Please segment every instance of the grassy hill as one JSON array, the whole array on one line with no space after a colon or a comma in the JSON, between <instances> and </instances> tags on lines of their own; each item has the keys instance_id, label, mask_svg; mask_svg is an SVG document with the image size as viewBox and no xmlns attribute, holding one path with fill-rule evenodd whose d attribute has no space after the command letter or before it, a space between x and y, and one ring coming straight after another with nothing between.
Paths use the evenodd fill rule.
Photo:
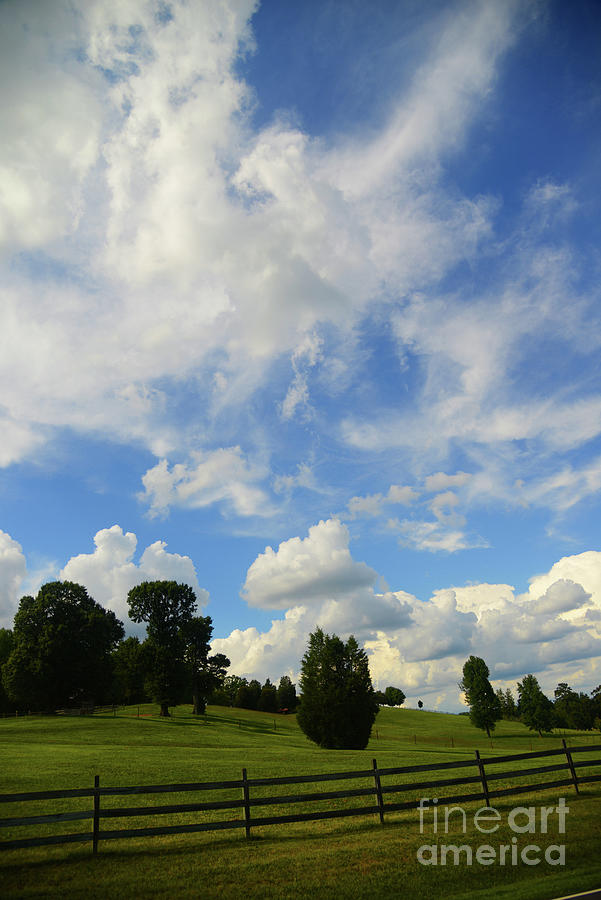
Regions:
<instances>
[{"instance_id":1,"label":"grassy hill","mask_svg":"<svg viewBox=\"0 0 601 900\"><path fill-rule=\"evenodd\" d=\"M95 859L86 844L3 852L1 859L4 897L105 897L109 896L230 897L422 897L482 897L542 900L601 885L600 787L591 784L577 796L570 787L495 802L505 820L498 833L488 837L476 831L470 818L481 803L468 804L468 832L442 836L450 844L511 843L514 832L506 826L506 814L515 806L554 806L563 792L570 807L566 835L518 835L520 843L564 843L566 866L548 864L543 857L538 865L423 866L417 860L417 849L440 836L420 832L419 817L414 810L388 815L383 826L373 814L355 819L320 821L258 829L250 842L238 831L134 839L103 844ZM491 742L463 716L406 709L382 709L366 751L325 751L308 742L292 716L272 716L255 711L210 707L205 717L192 717L187 706L175 709L171 719L159 719L156 707L148 705L90 717L27 717L0 720L0 746L3 792L89 787L98 773L103 786L239 779L243 766L252 777L368 769L375 757L380 768L473 758L476 747L484 757L559 747L564 733L539 738L519 723L500 722ZM600 735L566 733L568 743L599 743ZM1 810L0 815L32 815L32 809L23 807ZM78 823L69 830L87 830Z\"/></svg>"}]
</instances>

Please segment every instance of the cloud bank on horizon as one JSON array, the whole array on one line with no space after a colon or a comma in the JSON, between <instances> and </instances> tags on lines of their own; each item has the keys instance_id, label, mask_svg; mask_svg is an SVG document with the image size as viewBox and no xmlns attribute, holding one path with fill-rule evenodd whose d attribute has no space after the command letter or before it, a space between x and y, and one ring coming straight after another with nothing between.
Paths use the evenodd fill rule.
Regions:
<instances>
[{"instance_id":1,"label":"cloud bank on horizon","mask_svg":"<svg viewBox=\"0 0 601 900\"><path fill-rule=\"evenodd\" d=\"M590 551L561 559L546 573L532 577L527 593L517 594L511 585L476 584L439 590L425 602L404 591L378 590L378 573L350 555L348 527L335 518L312 525L307 536L288 539L275 550L268 546L248 570L243 592L248 604L274 612L285 610L283 618L274 618L269 629L234 629L228 637L213 639L212 651L225 653L232 661L231 671L244 676L275 679L285 673L297 679L308 634L318 626L344 637L352 632L368 651L372 679L378 685L402 682L403 689L414 703L419 695L432 707L453 710L461 706L457 683L464 660L472 653L486 658L495 686L511 687L528 672L535 672L550 693L559 681L588 685L598 680L601 651L601 552ZM197 595L200 610L209 600L208 592L199 586L193 560L168 551L160 541L145 548L136 564L137 537L116 525L95 535L93 552L72 557L59 573L59 578L84 584L95 599L126 622L127 633L144 635L143 626L133 624L127 617L127 591L142 580L171 579L192 585ZM42 580L39 573L29 574L21 546L4 532L0 532L0 594L6 614L16 610L16 598L25 587L35 591Z\"/></svg>"},{"instance_id":2,"label":"cloud bank on horizon","mask_svg":"<svg viewBox=\"0 0 601 900\"><path fill-rule=\"evenodd\" d=\"M4 139L0 148L0 513L0 591L3 624L10 624L19 596L48 576L79 581L125 620L127 591L136 581L167 576L191 584L217 625L215 647L231 656L234 671L264 677L296 672L308 632L316 625L364 640L375 678L426 695L434 705L455 703L459 662L472 652L485 657L498 680L512 680L531 670L590 689L600 681L601 566L596 525L601 481L598 156L601 67L595 48L601 21L596 3L577 0L569 13L554 1L441 0L419 11L413 3L308 4L284 14L269 0L83 2L8 0L0 6ZM70 492L80 518L61 541L50 511ZM35 512L42 485L47 509Z\"/></svg>"}]
</instances>

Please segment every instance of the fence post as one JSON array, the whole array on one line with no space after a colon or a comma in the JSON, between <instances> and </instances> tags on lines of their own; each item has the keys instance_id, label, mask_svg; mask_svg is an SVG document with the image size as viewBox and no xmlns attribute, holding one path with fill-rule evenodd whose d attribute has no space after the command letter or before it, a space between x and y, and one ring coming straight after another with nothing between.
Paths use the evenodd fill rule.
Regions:
<instances>
[{"instance_id":1,"label":"fence post","mask_svg":"<svg viewBox=\"0 0 601 900\"><path fill-rule=\"evenodd\" d=\"M243 790L244 808L245 828L246 838L249 839L251 835L250 832L250 813L249 790L246 768L242 768L242 774Z\"/></svg>"},{"instance_id":2,"label":"fence post","mask_svg":"<svg viewBox=\"0 0 601 900\"><path fill-rule=\"evenodd\" d=\"M379 811L380 824L383 824L384 820L384 805L381 784L379 771L378 771L376 759L374 758L372 762L374 773L375 789Z\"/></svg>"},{"instance_id":3,"label":"fence post","mask_svg":"<svg viewBox=\"0 0 601 900\"><path fill-rule=\"evenodd\" d=\"M478 766L484 794L486 800L487 806L490 806L488 787L485 772L484 766L484 762L481 758L478 750L476 748L475 754Z\"/></svg>"},{"instance_id":4,"label":"fence post","mask_svg":"<svg viewBox=\"0 0 601 900\"><path fill-rule=\"evenodd\" d=\"M571 774L574 786L577 794L579 793L576 771L573 762L572 755L568 749L565 739L562 740L563 747L566 755L567 761Z\"/></svg>"},{"instance_id":5,"label":"fence post","mask_svg":"<svg viewBox=\"0 0 601 900\"><path fill-rule=\"evenodd\" d=\"M95 774L94 783L94 803L93 826L93 853L97 854L98 850L99 832L100 795L99 786L99 776Z\"/></svg>"}]
</instances>

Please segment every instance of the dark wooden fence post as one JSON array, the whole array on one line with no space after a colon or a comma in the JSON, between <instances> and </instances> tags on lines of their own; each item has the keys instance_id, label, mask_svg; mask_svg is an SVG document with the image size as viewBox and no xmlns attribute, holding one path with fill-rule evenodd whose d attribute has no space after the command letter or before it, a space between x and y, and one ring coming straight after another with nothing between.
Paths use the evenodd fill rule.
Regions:
<instances>
[{"instance_id":1,"label":"dark wooden fence post","mask_svg":"<svg viewBox=\"0 0 601 900\"><path fill-rule=\"evenodd\" d=\"M562 740L563 747L566 755L567 761L571 774L574 786L577 794L579 793L576 771L573 762L572 755L569 750L566 743L565 739Z\"/></svg>"},{"instance_id":2,"label":"dark wooden fence post","mask_svg":"<svg viewBox=\"0 0 601 900\"><path fill-rule=\"evenodd\" d=\"M98 850L99 832L100 795L99 786L99 776L95 774L94 785L94 803L93 826L93 853L97 854Z\"/></svg>"},{"instance_id":3,"label":"dark wooden fence post","mask_svg":"<svg viewBox=\"0 0 601 900\"><path fill-rule=\"evenodd\" d=\"M478 750L475 750L475 754L479 770L481 782L487 805L490 806L488 787L486 777L483 760L481 758Z\"/></svg>"},{"instance_id":4,"label":"dark wooden fence post","mask_svg":"<svg viewBox=\"0 0 601 900\"><path fill-rule=\"evenodd\" d=\"M244 808L245 828L246 838L249 839L251 835L250 830L251 827L250 822L250 814L249 789L246 768L242 768L242 774L243 790Z\"/></svg>"},{"instance_id":5,"label":"dark wooden fence post","mask_svg":"<svg viewBox=\"0 0 601 900\"><path fill-rule=\"evenodd\" d=\"M376 759L374 757L372 764L374 772L375 790L377 798L377 802L379 809L379 813L380 823L383 824L384 820L384 805L381 784L379 771L378 771Z\"/></svg>"}]
</instances>

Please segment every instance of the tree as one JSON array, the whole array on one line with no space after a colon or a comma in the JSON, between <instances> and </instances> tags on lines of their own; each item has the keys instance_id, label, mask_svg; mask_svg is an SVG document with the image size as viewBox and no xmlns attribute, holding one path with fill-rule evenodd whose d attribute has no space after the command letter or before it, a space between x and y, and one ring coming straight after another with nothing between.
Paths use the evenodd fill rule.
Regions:
<instances>
[{"instance_id":1,"label":"tree","mask_svg":"<svg viewBox=\"0 0 601 900\"><path fill-rule=\"evenodd\" d=\"M186 685L185 640L185 629L191 621L197 602L193 589L188 585L170 581L142 582L130 590L128 595L129 617L136 623L144 621L147 625L147 639L144 644L144 652L148 668L147 687L154 701L160 705L160 716L169 716L169 707L179 702L184 694Z\"/></svg>"},{"instance_id":2,"label":"tree","mask_svg":"<svg viewBox=\"0 0 601 900\"><path fill-rule=\"evenodd\" d=\"M129 637L118 645L112 655L112 659L114 675L114 698L117 702L128 705L142 702L147 699L144 687L146 676L144 654L142 645L137 637Z\"/></svg>"},{"instance_id":3,"label":"tree","mask_svg":"<svg viewBox=\"0 0 601 900\"><path fill-rule=\"evenodd\" d=\"M193 714L198 715L205 713L207 701L212 692L222 684L230 661L224 654L219 654L209 657L210 647L210 641L213 630L211 617L193 617L183 626L182 631L185 644L185 660L188 667L192 693Z\"/></svg>"},{"instance_id":4,"label":"tree","mask_svg":"<svg viewBox=\"0 0 601 900\"><path fill-rule=\"evenodd\" d=\"M248 682L244 679L237 692L235 697L234 706L239 708L250 709L257 709L259 699L261 691L261 684L255 678Z\"/></svg>"},{"instance_id":5,"label":"tree","mask_svg":"<svg viewBox=\"0 0 601 900\"><path fill-rule=\"evenodd\" d=\"M515 719L517 716L517 708L510 688L504 691L500 688L496 691L496 695L499 701L503 719Z\"/></svg>"},{"instance_id":6,"label":"tree","mask_svg":"<svg viewBox=\"0 0 601 900\"><path fill-rule=\"evenodd\" d=\"M279 710L292 712L296 709L298 700L296 693L296 686L291 680L289 676L284 675L280 679L277 691L277 702Z\"/></svg>"},{"instance_id":7,"label":"tree","mask_svg":"<svg viewBox=\"0 0 601 900\"><path fill-rule=\"evenodd\" d=\"M518 714L517 709L517 705L513 696L511 689L507 688L505 692L504 717L508 719L516 719Z\"/></svg>"},{"instance_id":8,"label":"tree","mask_svg":"<svg viewBox=\"0 0 601 900\"><path fill-rule=\"evenodd\" d=\"M2 684L2 670L4 665L8 659L13 649L14 643L13 633L11 629L1 628L0 631L0 713L6 713L13 712L15 708L8 696Z\"/></svg>"},{"instance_id":9,"label":"tree","mask_svg":"<svg viewBox=\"0 0 601 900\"><path fill-rule=\"evenodd\" d=\"M265 684L262 686L256 709L266 712L277 712L278 708L277 695L277 688L271 683L269 678L267 678Z\"/></svg>"},{"instance_id":10,"label":"tree","mask_svg":"<svg viewBox=\"0 0 601 900\"><path fill-rule=\"evenodd\" d=\"M555 699L554 705L556 726L578 730L589 730L593 728L596 715L596 705L595 700L584 693L577 693L566 683L559 683L554 693Z\"/></svg>"},{"instance_id":11,"label":"tree","mask_svg":"<svg viewBox=\"0 0 601 900\"><path fill-rule=\"evenodd\" d=\"M385 701L388 706L401 706L406 698L406 696L400 688L389 686L385 688L384 694L386 699Z\"/></svg>"},{"instance_id":12,"label":"tree","mask_svg":"<svg viewBox=\"0 0 601 900\"><path fill-rule=\"evenodd\" d=\"M593 722L593 726L597 729L601 731L601 685L598 685L591 693L591 701L593 705L594 718Z\"/></svg>"},{"instance_id":13,"label":"tree","mask_svg":"<svg viewBox=\"0 0 601 900\"><path fill-rule=\"evenodd\" d=\"M112 682L111 654L124 633L123 626L111 610L106 610L91 598L84 587L76 583L56 581L43 585L35 598L27 595L21 599L14 621L13 648L3 667L3 684L8 695L14 702L33 710L53 712L57 707L88 701L102 702L110 697Z\"/></svg>"},{"instance_id":14,"label":"tree","mask_svg":"<svg viewBox=\"0 0 601 900\"><path fill-rule=\"evenodd\" d=\"M470 719L473 725L486 731L488 738L502 714L501 704L488 679L489 673L488 667L483 659L472 655L465 663L463 669L463 678L459 685L460 689L465 693L466 702L470 708Z\"/></svg>"},{"instance_id":15,"label":"tree","mask_svg":"<svg viewBox=\"0 0 601 900\"><path fill-rule=\"evenodd\" d=\"M318 628L309 638L307 650L303 658L300 682L302 696L297 721L307 737L322 747L333 749L364 749L369 740L372 726L379 709L375 698L369 670L367 655L358 645L352 635L345 644L337 635L328 635Z\"/></svg>"},{"instance_id":16,"label":"tree","mask_svg":"<svg viewBox=\"0 0 601 900\"><path fill-rule=\"evenodd\" d=\"M537 731L541 737L543 732L549 732L553 730L554 720L554 712L553 703L543 693L535 676L528 673L521 682L518 682L518 706L521 719L531 730Z\"/></svg>"},{"instance_id":17,"label":"tree","mask_svg":"<svg viewBox=\"0 0 601 900\"><path fill-rule=\"evenodd\" d=\"M220 705L234 706L238 690L244 684L248 684L247 679L236 675L227 675L224 679L222 687L213 693L212 702L217 703L216 697L222 693L222 699L227 698L227 701Z\"/></svg>"}]
</instances>

